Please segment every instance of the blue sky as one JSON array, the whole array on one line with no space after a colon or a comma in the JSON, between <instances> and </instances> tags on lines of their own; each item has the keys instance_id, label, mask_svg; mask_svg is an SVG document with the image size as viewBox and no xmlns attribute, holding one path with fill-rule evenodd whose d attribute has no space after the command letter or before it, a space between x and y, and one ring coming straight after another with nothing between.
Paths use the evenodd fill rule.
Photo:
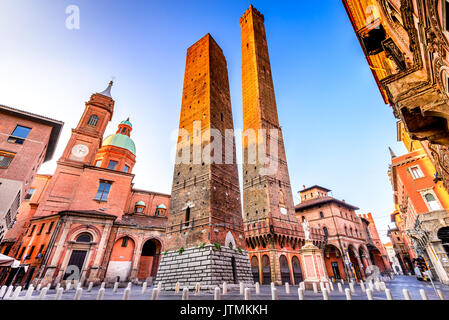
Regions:
<instances>
[{"instance_id":1,"label":"blue sky","mask_svg":"<svg viewBox=\"0 0 449 320\"><path fill-rule=\"evenodd\" d=\"M0 0L0 103L51 117L66 122L53 161L43 165L39 173L52 173L70 135L70 130L75 127L91 94L102 91L113 75L116 81L112 91L115 102L115 114L105 133L114 133L118 123L129 116L134 128L132 135L137 147L135 187L170 194L173 170L172 141L170 136L178 125L181 100L186 49L207 33L211 34L222 48L227 60L235 128L242 128L240 33L238 20L251 1L189 1L59 0ZM387 147L391 146L399 155L406 150L396 139L395 121L390 107L384 104L340 0L319 1L252 1L253 5L264 14L280 123L283 129L291 182L296 203L300 201L297 192L304 185L318 184L333 190L333 196L360 207L359 213L373 212L380 234L385 234L393 206L392 190L387 173L390 158ZM80 10L80 30L70 30L65 27L68 5L77 5Z\"/></svg>"}]
</instances>

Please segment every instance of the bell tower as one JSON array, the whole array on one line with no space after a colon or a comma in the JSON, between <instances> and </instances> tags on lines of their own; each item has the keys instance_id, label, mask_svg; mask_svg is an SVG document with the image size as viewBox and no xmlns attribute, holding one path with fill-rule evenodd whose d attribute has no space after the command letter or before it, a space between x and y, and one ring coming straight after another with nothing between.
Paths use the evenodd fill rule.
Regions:
<instances>
[{"instance_id":1,"label":"bell tower","mask_svg":"<svg viewBox=\"0 0 449 320\"><path fill-rule=\"evenodd\" d=\"M99 93L92 94L89 101L85 103L85 108L82 116L76 128L72 130L72 134L62 155L58 162L68 162L77 165L92 165L96 154L101 144L104 132L108 123L112 118L115 102L112 98L111 93L113 82L111 81L106 89Z\"/></svg>"}]
</instances>

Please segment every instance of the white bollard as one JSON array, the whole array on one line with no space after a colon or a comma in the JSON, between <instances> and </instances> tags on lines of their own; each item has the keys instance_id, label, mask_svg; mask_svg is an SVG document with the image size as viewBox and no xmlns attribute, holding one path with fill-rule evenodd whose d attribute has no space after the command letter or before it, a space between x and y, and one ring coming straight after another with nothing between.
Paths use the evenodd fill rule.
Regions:
<instances>
[{"instance_id":1,"label":"white bollard","mask_svg":"<svg viewBox=\"0 0 449 320\"><path fill-rule=\"evenodd\" d=\"M345 291L346 296L346 300L352 300L352 296L351 291L349 288L346 288Z\"/></svg>"},{"instance_id":2,"label":"white bollard","mask_svg":"<svg viewBox=\"0 0 449 320\"><path fill-rule=\"evenodd\" d=\"M195 295L199 295L201 290L200 283L196 283L195 288Z\"/></svg>"},{"instance_id":3,"label":"white bollard","mask_svg":"<svg viewBox=\"0 0 449 320\"><path fill-rule=\"evenodd\" d=\"M322 293L324 286L324 285L321 281L319 284L320 290Z\"/></svg>"},{"instance_id":4,"label":"white bollard","mask_svg":"<svg viewBox=\"0 0 449 320\"><path fill-rule=\"evenodd\" d=\"M130 290L132 286L132 282L128 282L127 288L130 288Z\"/></svg>"},{"instance_id":5,"label":"white bollard","mask_svg":"<svg viewBox=\"0 0 449 320\"><path fill-rule=\"evenodd\" d=\"M214 300L221 300L221 291L219 287L217 286L214 290Z\"/></svg>"},{"instance_id":6,"label":"white bollard","mask_svg":"<svg viewBox=\"0 0 449 320\"><path fill-rule=\"evenodd\" d=\"M275 283L273 282L271 282L271 288L275 288Z\"/></svg>"},{"instance_id":7,"label":"white bollard","mask_svg":"<svg viewBox=\"0 0 449 320\"><path fill-rule=\"evenodd\" d=\"M304 289L300 287L299 289L298 287L298 296L299 300L305 300Z\"/></svg>"},{"instance_id":8,"label":"white bollard","mask_svg":"<svg viewBox=\"0 0 449 320\"><path fill-rule=\"evenodd\" d=\"M62 299L62 295L64 290L63 288L59 287L56 292L55 300L60 300Z\"/></svg>"},{"instance_id":9,"label":"white bollard","mask_svg":"<svg viewBox=\"0 0 449 320\"><path fill-rule=\"evenodd\" d=\"M75 297L74 295L74 300L81 300L81 298L83 290L81 287L78 287L76 290Z\"/></svg>"},{"instance_id":10,"label":"white bollard","mask_svg":"<svg viewBox=\"0 0 449 320\"><path fill-rule=\"evenodd\" d=\"M440 300L445 300L444 296L441 290L438 289L437 291L438 297L439 295Z\"/></svg>"},{"instance_id":11,"label":"white bollard","mask_svg":"<svg viewBox=\"0 0 449 320\"><path fill-rule=\"evenodd\" d=\"M129 300L130 296L131 288L129 287L127 287L124 292L122 298L122 300Z\"/></svg>"},{"instance_id":12,"label":"white bollard","mask_svg":"<svg viewBox=\"0 0 449 320\"><path fill-rule=\"evenodd\" d=\"M223 282L223 295L226 295L227 293L227 283L225 282Z\"/></svg>"},{"instance_id":13,"label":"white bollard","mask_svg":"<svg viewBox=\"0 0 449 320\"><path fill-rule=\"evenodd\" d=\"M39 283L36 288L36 291L40 292L38 291L40 291L42 286L41 285L40 283Z\"/></svg>"},{"instance_id":14,"label":"white bollard","mask_svg":"<svg viewBox=\"0 0 449 320\"><path fill-rule=\"evenodd\" d=\"M88 286L87 292L91 292L91 291L93 287L93 282L90 282Z\"/></svg>"},{"instance_id":15,"label":"white bollard","mask_svg":"<svg viewBox=\"0 0 449 320\"><path fill-rule=\"evenodd\" d=\"M74 280L73 287L76 291L80 286L80 284L79 280Z\"/></svg>"},{"instance_id":16,"label":"white bollard","mask_svg":"<svg viewBox=\"0 0 449 320\"><path fill-rule=\"evenodd\" d=\"M14 287L11 285L10 285L7 290L3 298L4 300L9 299L11 295L13 292Z\"/></svg>"},{"instance_id":17,"label":"white bollard","mask_svg":"<svg viewBox=\"0 0 449 320\"><path fill-rule=\"evenodd\" d=\"M288 282L285 283L285 288L286 294L290 294L291 293L290 288L290 286Z\"/></svg>"},{"instance_id":18,"label":"white bollard","mask_svg":"<svg viewBox=\"0 0 449 320\"><path fill-rule=\"evenodd\" d=\"M350 282L349 285L350 290L352 294L355 293L354 284L353 282Z\"/></svg>"},{"instance_id":19,"label":"white bollard","mask_svg":"<svg viewBox=\"0 0 449 320\"><path fill-rule=\"evenodd\" d=\"M147 282L145 281L144 283L143 281L141 293L144 294L145 294L145 293L147 289ZM179 289L178 290L179 292Z\"/></svg>"},{"instance_id":20,"label":"white bollard","mask_svg":"<svg viewBox=\"0 0 449 320\"><path fill-rule=\"evenodd\" d=\"M178 294L180 289L180 284L178 281L175 286L175 293Z\"/></svg>"},{"instance_id":21,"label":"white bollard","mask_svg":"<svg viewBox=\"0 0 449 320\"><path fill-rule=\"evenodd\" d=\"M182 300L189 300L189 289L185 287L183 290L182 296Z\"/></svg>"},{"instance_id":22,"label":"white bollard","mask_svg":"<svg viewBox=\"0 0 449 320\"><path fill-rule=\"evenodd\" d=\"M41 291L39 296L39 300L44 300L46 296L48 290L45 286Z\"/></svg>"},{"instance_id":23,"label":"white bollard","mask_svg":"<svg viewBox=\"0 0 449 320\"><path fill-rule=\"evenodd\" d=\"M420 289L420 293L422 300L428 300L428 297L424 289Z\"/></svg>"},{"instance_id":24,"label":"white bollard","mask_svg":"<svg viewBox=\"0 0 449 320\"><path fill-rule=\"evenodd\" d=\"M323 288L322 292L323 300L329 300L329 296L328 291L326 288Z\"/></svg>"},{"instance_id":25,"label":"white bollard","mask_svg":"<svg viewBox=\"0 0 449 320\"><path fill-rule=\"evenodd\" d=\"M374 300L373 297L373 291L372 293L371 289L367 289L366 291L367 299L370 300Z\"/></svg>"},{"instance_id":26,"label":"white bollard","mask_svg":"<svg viewBox=\"0 0 449 320\"><path fill-rule=\"evenodd\" d=\"M3 297L5 294L8 287L4 285L0 288L0 298L4 298Z\"/></svg>"},{"instance_id":27,"label":"white bollard","mask_svg":"<svg viewBox=\"0 0 449 320\"><path fill-rule=\"evenodd\" d=\"M56 291L61 287L60 283L57 283L55 287L55 291Z\"/></svg>"},{"instance_id":28,"label":"white bollard","mask_svg":"<svg viewBox=\"0 0 449 320\"><path fill-rule=\"evenodd\" d=\"M260 286L259 282L257 282L256 281L255 288L256 295L260 295Z\"/></svg>"},{"instance_id":29,"label":"white bollard","mask_svg":"<svg viewBox=\"0 0 449 320\"><path fill-rule=\"evenodd\" d=\"M69 291L71 288L71 282L70 280L66 282L66 287L65 291ZM39 291L40 285L40 283L37 288L37 291Z\"/></svg>"},{"instance_id":30,"label":"white bollard","mask_svg":"<svg viewBox=\"0 0 449 320\"><path fill-rule=\"evenodd\" d=\"M331 291L329 282L326 282L325 285L326 290L327 288L328 293Z\"/></svg>"},{"instance_id":31,"label":"white bollard","mask_svg":"<svg viewBox=\"0 0 449 320\"><path fill-rule=\"evenodd\" d=\"M30 285L26 292L25 296L25 300L30 300L33 293L34 289L33 285Z\"/></svg>"},{"instance_id":32,"label":"white bollard","mask_svg":"<svg viewBox=\"0 0 449 320\"><path fill-rule=\"evenodd\" d=\"M245 290L244 285L244 284L241 280L239 284L240 285L239 289L240 287L240 295L243 295L244 293L244 288Z\"/></svg>"},{"instance_id":33,"label":"white bollard","mask_svg":"<svg viewBox=\"0 0 449 320\"><path fill-rule=\"evenodd\" d=\"M154 288L152 291L152 296L151 300L158 300L159 290L158 288Z\"/></svg>"},{"instance_id":34,"label":"white bollard","mask_svg":"<svg viewBox=\"0 0 449 320\"><path fill-rule=\"evenodd\" d=\"M341 278L340 282L343 286L344 284L344 280L342 279Z\"/></svg>"},{"instance_id":35,"label":"white bollard","mask_svg":"<svg viewBox=\"0 0 449 320\"><path fill-rule=\"evenodd\" d=\"M12 296L12 300L17 300L17 299L19 296L21 292L22 288L23 287L19 286L14 290L14 292Z\"/></svg>"},{"instance_id":36,"label":"white bollard","mask_svg":"<svg viewBox=\"0 0 449 320\"><path fill-rule=\"evenodd\" d=\"M368 284L370 290L373 291L374 291L374 286L372 281L371 280Z\"/></svg>"},{"instance_id":37,"label":"white bollard","mask_svg":"<svg viewBox=\"0 0 449 320\"><path fill-rule=\"evenodd\" d=\"M104 299L105 289L106 288L100 288L98 292L96 300L102 300Z\"/></svg>"},{"instance_id":38,"label":"white bollard","mask_svg":"<svg viewBox=\"0 0 449 320\"><path fill-rule=\"evenodd\" d=\"M360 285L362 292L366 292L366 290L365 285L363 281L362 282L361 280Z\"/></svg>"},{"instance_id":39,"label":"white bollard","mask_svg":"<svg viewBox=\"0 0 449 320\"><path fill-rule=\"evenodd\" d=\"M318 290L316 282L313 282L312 284L314 293L318 293Z\"/></svg>"},{"instance_id":40,"label":"white bollard","mask_svg":"<svg viewBox=\"0 0 449 320\"><path fill-rule=\"evenodd\" d=\"M406 289L401 290L403 291L404 299L407 300L411 300L411 298L408 290Z\"/></svg>"},{"instance_id":41,"label":"white bollard","mask_svg":"<svg viewBox=\"0 0 449 320\"><path fill-rule=\"evenodd\" d=\"M119 282L115 282L114 285L113 289L113 293L116 293L119 285Z\"/></svg>"},{"instance_id":42,"label":"white bollard","mask_svg":"<svg viewBox=\"0 0 449 320\"><path fill-rule=\"evenodd\" d=\"M393 297L390 289L385 289L385 293L387 298L387 300L393 300Z\"/></svg>"},{"instance_id":43,"label":"white bollard","mask_svg":"<svg viewBox=\"0 0 449 320\"><path fill-rule=\"evenodd\" d=\"M272 295L272 300L278 300L278 292L277 288L273 287L272 287L271 291Z\"/></svg>"},{"instance_id":44,"label":"white bollard","mask_svg":"<svg viewBox=\"0 0 449 320\"><path fill-rule=\"evenodd\" d=\"M105 282L102 282L100 288L100 289L104 289L105 287Z\"/></svg>"},{"instance_id":45,"label":"white bollard","mask_svg":"<svg viewBox=\"0 0 449 320\"><path fill-rule=\"evenodd\" d=\"M386 287L386 286L385 282L381 281L383 282L380 282L380 286L381 290L385 291Z\"/></svg>"},{"instance_id":46,"label":"white bollard","mask_svg":"<svg viewBox=\"0 0 449 320\"><path fill-rule=\"evenodd\" d=\"M251 300L251 289L249 288L245 288L244 295L244 300Z\"/></svg>"},{"instance_id":47,"label":"white bollard","mask_svg":"<svg viewBox=\"0 0 449 320\"><path fill-rule=\"evenodd\" d=\"M332 282L329 282L331 290L332 291L334 291L334 287Z\"/></svg>"},{"instance_id":48,"label":"white bollard","mask_svg":"<svg viewBox=\"0 0 449 320\"><path fill-rule=\"evenodd\" d=\"M339 281L337 284L339 292L342 293L343 293L343 289L341 284Z\"/></svg>"},{"instance_id":49,"label":"white bollard","mask_svg":"<svg viewBox=\"0 0 449 320\"><path fill-rule=\"evenodd\" d=\"M158 292L162 291L162 282L159 282L158 285L157 289L160 291Z\"/></svg>"},{"instance_id":50,"label":"white bollard","mask_svg":"<svg viewBox=\"0 0 449 320\"><path fill-rule=\"evenodd\" d=\"M305 289L305 283L304 282L300 282L299 287L303 289L304 291Z\"/></svg>"}]
</instances>

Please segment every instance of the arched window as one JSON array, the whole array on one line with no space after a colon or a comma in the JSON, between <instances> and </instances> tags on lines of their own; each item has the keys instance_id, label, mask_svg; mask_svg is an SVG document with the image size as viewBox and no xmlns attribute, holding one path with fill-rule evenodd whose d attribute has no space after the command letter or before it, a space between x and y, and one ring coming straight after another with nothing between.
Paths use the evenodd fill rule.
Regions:
<instances>
[{"instance_id":1,"label":"arched window","mask_svg":"<svg viewBox=\"0 0 449 320\"><path fill-rule=\"evenodd\" d=\"M92 239L90 234L86 233L82 233L84 234L79 235L76 240L76 242L82 242L87 243L91 242Z\"/></svg>"},{"instance_id":2,"label":"arched window","mask_svg":"<svg viewBox=\"0 0 449 320\"><path fill-rule=\"evenodd\" d=\"M441 208L438 202L435 198L433 194L431 193L426 193L425 196L424 196L427 202L428 206L430 209L431 210L440 210Z\"/></svg>"},{"instance_id":3,"label":"arched window","mask_svg":"<svg viewBox=\"0 0 449 320\"><path fill-rule=\"evenodd\" d=\"M190 217L190 207L187 207L185 214L185 226L188 226L189 225Z\"/></svg>"},{"instance_id":4,"label":"arched window","mask_svg":"<svg viewBox=\"0 0 449 320\"><path fill-rule=\"evenodd\" d=\"M327 227L323 227L323 231L326 238L328 235L328 231Z\"/></svg>"},{"instance_id":5,"label":"arched window","mask_svg":"<svg viewBox=\"0 0 449 320\"><path fill-rule=\"evenodd\" d=\"M324 214L321 210L320 214L320 218L324 218Z\"/></svg>"},{"instance_id":6,"label":"arched window","mask_svg":"<svg viewBox=\"0 0 449 320\"><path fill-rule=\"evenodd\" d=\"M97 124L99 119L97 115L91 115L89 118L89 119L87 124L91 126L96 127Z\"/></svg>"},{"instance_id":7,"label":"arched window","mask_svg":"<svg viewBox=\"0 0 449 320\"><path fill-rule=\"evenodd\" d=\"M344 227L345 231L345 234L348 235L348 230L346 226Z\"/></svg>"},{"instance_id":8,"label":"arched window","mask_svg":"<svg viewBox=\"0 0 449 320\"><path fill-rule=\"evenodd\" d=\"M351 236L353 236L353 230L351 226L350 231Z\"/></svg>"}]
</instances>

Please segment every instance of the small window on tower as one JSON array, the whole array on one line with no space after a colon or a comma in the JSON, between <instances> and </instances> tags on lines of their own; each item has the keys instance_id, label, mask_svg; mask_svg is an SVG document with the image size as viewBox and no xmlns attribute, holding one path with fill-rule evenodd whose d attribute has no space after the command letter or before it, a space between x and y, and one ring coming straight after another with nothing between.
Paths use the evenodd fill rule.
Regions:
<instances>
[{"instance_id":1,"label":"small window on tower","mask_svg":"<svg viewBox=\"0 0 449 320\"><path fill-rule=\"evenodd\" d=\"M130 168L127 164L126 166L125 164L123 172L128 173Z\"/></svg>"},{"instance_id":2,"label":"small window on tower","mask_svg":"<svg viewBox=\"0 0 449 320\"><path fill-rule=\"evenodd\" d=\"M87 124L91 126L96 127L99 119L97 115L91 115L89 118L88 122Z\"/></svg>"},{"instance_id":3,"label":"small window on tower","mask_svg":"<svg viewBox=\"0 0 449 320\"><path fill-rule=\"evenodd\" d=\"M23 144L26 138L31 130L31 128L26 127L18 125L17 125L13 132L11 134L9 138L8 137L8 142L18 144Z\"/></svg>"},{"instance_id":4,"label":"small window on tower","mask_svg":"<svg viewBox=\"0 0 449 320\"><path fill-rule=\"evenodd\" d=\"M116 161L110 160L107 168L111 170L115 170L115 169L118 164L118 162Z\"/></svg>"}]
</instances>

